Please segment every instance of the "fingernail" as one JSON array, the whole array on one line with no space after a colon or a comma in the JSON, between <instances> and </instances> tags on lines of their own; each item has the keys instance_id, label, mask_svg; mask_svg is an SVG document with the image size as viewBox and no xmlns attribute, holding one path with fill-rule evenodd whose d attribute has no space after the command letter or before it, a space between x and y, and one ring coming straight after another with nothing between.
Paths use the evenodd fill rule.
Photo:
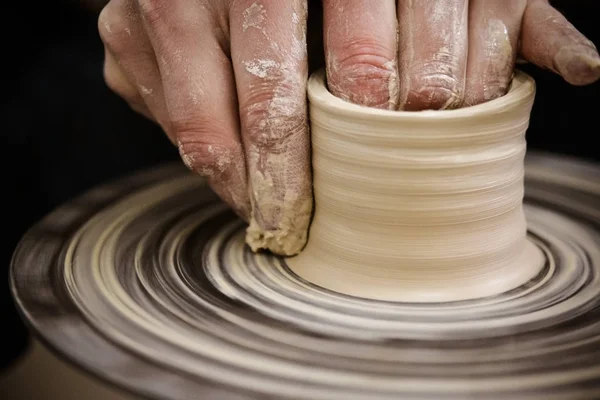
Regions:
<instances>
[{"instance_id":1,"label":"fingernail","mask_svg":"<svg viewBox=\"0 0 600 400\"><path fill-rule=\"evenodd\" d=\"M554 66L560 75L569 83L573 85L579 86L591 84L600 78L600 57L595 49L585 46L579 46L575 47L565 47L558 52L554 58Z\"/></svg>"}]
</instances>

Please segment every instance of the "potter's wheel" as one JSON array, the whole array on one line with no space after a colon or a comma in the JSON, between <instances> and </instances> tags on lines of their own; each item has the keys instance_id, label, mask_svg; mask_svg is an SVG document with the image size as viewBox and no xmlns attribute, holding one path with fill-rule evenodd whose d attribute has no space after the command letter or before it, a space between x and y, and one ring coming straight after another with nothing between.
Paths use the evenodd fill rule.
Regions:
<instances>
[{"instance_id":1,"label":"potter's wheel","mask_svg":"<svg viewBox=\"0 0 600 400\"><path fill-rule=\"evenodd\" d=\"M519 288L489 298L449 303L396 303L359 299L325 290L300 279L277 257L253 254L244 245L244 227L198 178L177 164L154 170L93 190L50 214L27 233L16 251L11 274L14 297L27 322L45 343L81 368L137 394L153 398L202 399L292 398L297 399L439 399L472 397L490 399L525 398L547 399L594 398L600 396L600 167L575 160L529 152L526 162L526 211L530 239L546 254L546 263L540 274Z\"/></svg>"}]
</instances>

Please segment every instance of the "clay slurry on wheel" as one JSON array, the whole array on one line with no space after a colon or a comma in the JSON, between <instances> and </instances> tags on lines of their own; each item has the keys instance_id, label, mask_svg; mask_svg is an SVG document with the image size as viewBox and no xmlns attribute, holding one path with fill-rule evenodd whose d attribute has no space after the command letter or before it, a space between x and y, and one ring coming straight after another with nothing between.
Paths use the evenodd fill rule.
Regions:
<instances>
[{"instance_id":1,"label":"clay slurry on wheel","mask_svg":"<svg viewBox=\"0 0 600 400\"><path fill-rule=\"evenodd\" d=\"M554 156L529 154L525 171L526 190L525 205L529 239L544 255L544 265L537 275L515 289L492 296L455 302L400 303L358 298L324 289L295 275L281 258L252 252L244 243L244 226L199 179L178 168L149 173L147 184L133 188L122 182L99 189L55 211L27 234L16 251L11 273L14 296L24 317L44 341L80 367L133 392L151 398L193 399L199 394L220 399L279 398L302 399L445 399L469 396L490 399L524 398L545 399L596 398L600 392L600 208L600 167Z\"/></svg>"}]
</instances>

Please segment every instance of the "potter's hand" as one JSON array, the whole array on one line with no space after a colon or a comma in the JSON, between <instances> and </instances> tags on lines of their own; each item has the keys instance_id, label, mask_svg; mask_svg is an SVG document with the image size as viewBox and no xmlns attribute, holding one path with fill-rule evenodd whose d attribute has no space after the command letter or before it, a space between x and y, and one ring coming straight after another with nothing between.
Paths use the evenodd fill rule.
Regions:
<instances>
[{"instance_id":1,"label":"potter's hand","mask_svg":"<svg viewBox=\"0 0 600 400\"><path fill-rule=\"evenodd\" d=\"M588 40L545 0L383 0L374 2L361 0L324 0L325 45L329 88L337 96L359 104L373 107L412 110L457 108L480 103L502 96L506 93L517 55L541 67L549 69L561 75L569 84L582 85L592 83L600 77L600 58L594 45Z\"/></svg>"},{"instance_id":2,"label":"potter's hand","mask_svg":"<svg viewBox=\"0 0 600 400\"><path fill-rule=\"evenodd\" d=\"M279 253L290 254L297 252L304 242L312 206L305 90L307 75L306 40L306 0L274 1L226 0L111 0L99 16L99 30L105 46L105 79L110 87L139 112L156 121L179 148L182 158L189 168L206 177L213 189L249 223L248 239L253 248L265 247Z\"/></svg>"}]
</instances>

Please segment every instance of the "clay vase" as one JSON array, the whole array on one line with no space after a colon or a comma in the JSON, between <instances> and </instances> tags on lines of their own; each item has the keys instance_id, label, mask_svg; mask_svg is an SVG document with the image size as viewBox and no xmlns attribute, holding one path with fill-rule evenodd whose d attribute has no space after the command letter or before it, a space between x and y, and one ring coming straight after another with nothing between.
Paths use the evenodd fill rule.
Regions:
<instances>
[{"instance_id":1,"label":"clay vase","mask_svg":"<svg viewBox=\"0 0 600 400\"><path fill-rule=\"evenodd\" d=\"M495 295L519 286L537 274L543 263L542 253L528 237L526 219L523 211L525 136L535 95L535 81L523 72L516 71L509 91L505 96L479 105L453 110L409 112L381 110L354 105L336 97L327 90L324 72L320 70L310 77L308 85L315 209L307 244L302 253L287 260L289 267L302 278L318 286L348 295L389 301L420 302L458 301Z\"/></svg>"}]
</instances>

